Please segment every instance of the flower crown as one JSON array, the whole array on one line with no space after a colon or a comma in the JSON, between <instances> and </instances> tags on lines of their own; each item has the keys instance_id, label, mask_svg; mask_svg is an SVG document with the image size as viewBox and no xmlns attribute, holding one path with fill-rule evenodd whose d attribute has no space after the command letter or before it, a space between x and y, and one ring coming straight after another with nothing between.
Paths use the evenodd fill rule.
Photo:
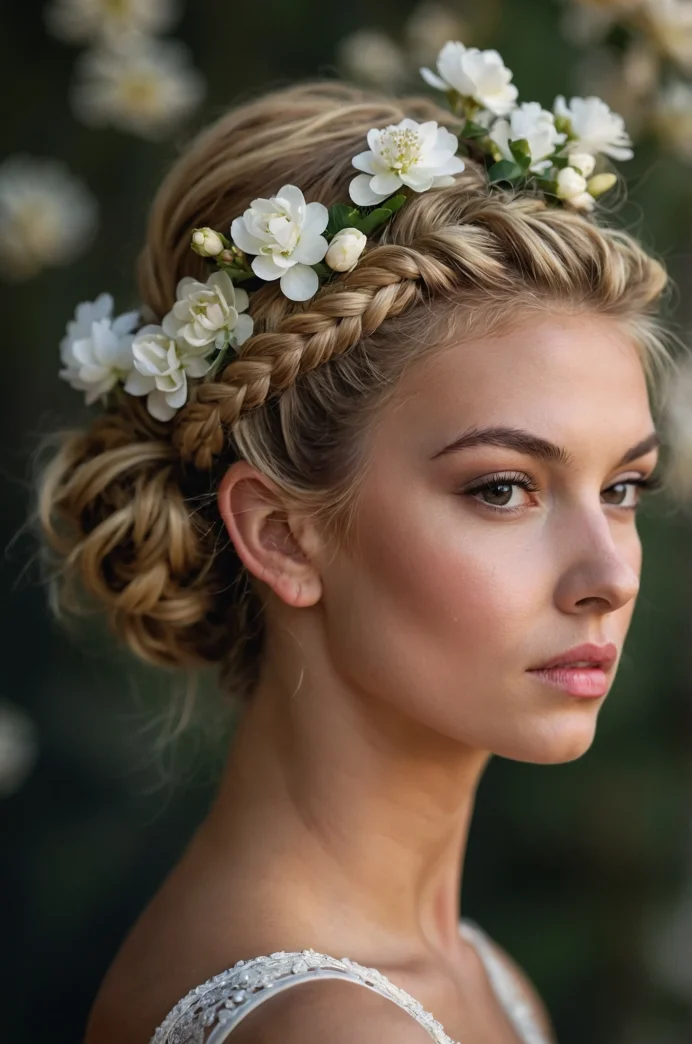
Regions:
<instances>
[{"instance_id":1,"label":"flower crown","mask_svg":"<svg viewBox=\"0 0 692 1044\"><path fill-rule=\"evenodd\" d=\"M358 173L349 184L350 203L307 203L299 187L285 184L272 199L258 198L231 224L229 237L208 227L193 229L191 247L216 269L204 283L188 276L178 282L175 305L159 324L141 325L138 311L113 317L113 299L108 293L78 306L60 346L63 367L59 375L85 394L89 405L121 385L127 394L146 397L148 411L157 421L168 422L189 398L188 378L214 377L230 351L237 351L254 332L247 291L238 285L248 280L279 281L281 293L294 302L312 299L321 284L355 268L371 236L391 220L411 195L454 183L472 149L484 158L490 185L528 187L543 193L549 203L591 212L597 198L617 182L616 174L602 169L605 157L625 161L633 156L624 121L599 98L556 98L553 113L536 102L517 103L517 89L499 53L447 42L437 58L437 73L423 67L420 72L427 83L445 93L453 114L464 121L459 137L433 120L420 124L411 119L367 133L367 149L351 159Z\"/></svg>"}]
</instances>

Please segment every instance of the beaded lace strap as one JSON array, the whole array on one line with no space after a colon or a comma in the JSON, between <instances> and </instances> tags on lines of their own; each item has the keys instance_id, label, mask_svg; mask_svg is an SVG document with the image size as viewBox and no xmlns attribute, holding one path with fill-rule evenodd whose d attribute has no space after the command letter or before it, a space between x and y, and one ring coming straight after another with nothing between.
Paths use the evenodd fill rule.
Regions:
<instances>
[{"instance_id":1,"label":"beaded lace strap","mask_svg":"<svg viewBox=\"0 0 692 1044\"><path fill-rule=\"evenodd\" d=\"M272 995L301 982L319 978L339 978L357 982L395 1002L426 1029L436 1044L459 1044L448 1037L440 1023L421 1004L405 991L395 985L376 969L363 966L347 958L339 959L309 949L298 952L279 951L270 955L239 961L231 968L215 976L193 990L174 1007L152 1037L150 1044L221 1044L226 1041L233 1028L257 1006Z\"/></svg>"},{"instance_id":2,"label":"beaded lace strap","mask_svg":"<svg viewBox=\"0 0 692 1044\"><path fill-rule=\"evenodd\" d=\"M535 1008L515 978L496 954L492 941L486 932L474 922L463 918L460 926L461 934L475 946L484 964L492 986L496 994L519 1036L523 1044L549 1044L535 1017Z\"/></svg>"}]
</instances>

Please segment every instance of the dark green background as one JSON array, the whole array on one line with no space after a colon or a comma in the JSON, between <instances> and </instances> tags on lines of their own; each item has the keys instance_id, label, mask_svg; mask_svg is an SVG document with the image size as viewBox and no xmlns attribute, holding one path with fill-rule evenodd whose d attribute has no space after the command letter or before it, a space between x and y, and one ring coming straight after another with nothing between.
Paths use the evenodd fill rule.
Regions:
<instances>
[{"instance_id":1,"label":"dark green background","mask_svg":"<svg viewBox=\"0 0 692 1044\"><path fill-rule=\"evenodd\" d=\"M2 152L60 156L92 187L102 206L101 232L89 254L70 268L50 270L25 285L2 286L1 545L8 546L3 567L1 695L24 706L38 726L40 753L35 771L20 791L0 804L2 947L0 1038L10 1044L79 1042L96 987L126 930L179 854L208 804L223 743L219 698L207 684L196 725L173 747L157 750L173 701L170 677L134 665L93 625L80 642L70 640L50 620L32 557L36 547L23 526L30 504L29 458L40 434L81 417L81 397L58 380L57 344L76 303L109 288L119 311L137 305L132 265L141 244L148 203L165 168L186 140L187 130L162 146L107 130L87 130L70 116L66 95L76 51L45 34L39 4L13 2L0 12L0 94L4 104ZM661 971L653 954L670 946L668 925L691 924L687 960L692 968L692 873L690 644L691 532L689 517L657 498L641 512L640 530L645 550L642 589L619 675L602 713L594 747L578 762L550 769L493 759L480 788L466 872L464 913L477 919L509 949L532 976L553 1014L561 1044L681 1044L692 1039L692 971L686 986ZM414 4L391 0L337 4L305 0L233 4L225 0L190 1L179 30L209 82L208 101L190 126L199 126L247 91L308 76L335 75L336 42L359 27L376 25L396 33ZM627 168L631 197L621 219L669 262L679 286L678 319L689 320L692 174L650 142L643 142ZM514 71L522 97L550 105L555 94L571 92L579 51L558 33L559 6L547 0L507 1L491 41Z\"/></svg>"}]
</instances>

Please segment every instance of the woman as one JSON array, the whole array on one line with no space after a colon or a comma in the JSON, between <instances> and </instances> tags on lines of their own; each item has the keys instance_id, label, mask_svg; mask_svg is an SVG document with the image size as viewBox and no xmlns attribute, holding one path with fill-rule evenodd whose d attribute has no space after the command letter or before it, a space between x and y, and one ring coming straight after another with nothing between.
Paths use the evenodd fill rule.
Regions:
<instances>
[{"instance_id":1,"label":"woman","mask_svg":"<svg viewBox=\"0 0 692 1044\"><path fill-rule=\"evenodd\" d=\"M485 131L469 121L459 155L444 151L460 121L427 99L384 100L343 86L320 85L280 91L231 111L199 136L176 163L156 198L139 270L141 298L158 323L138 331L131 315L111 323L109 300L81 309L63 344L64 377L106 403L88 431L69 435L44 479L41 510L48 539L65 556L61 579L103 603L114 630L148 661L182 667L219 663L224 690L242 707L215 803L184 854L128 936L106 978L91 1015L86 1044L325 1042L541 1044L555 1039L545 1007L523 972L480 927L460 917L459 892L476 787L492 754L548 766L571 761L588 751L627 636L639 586L641 555L635 510L656 466L658 441L649 397L668 358L653 316L667 276L627 234L599 225L591 214L578 120L551 123L549 153L570 157L568 180L556 173L557 200L528 183L547 169L531 136L514 151L516 169L502 168L514 189L489 185L488 160L502 155L504 101L474 99L474 116L485 106ZM367 224L380 199L400 201ZM323 210L351 196L347 222L345 211Z\"/></svg>"}]
</instances>

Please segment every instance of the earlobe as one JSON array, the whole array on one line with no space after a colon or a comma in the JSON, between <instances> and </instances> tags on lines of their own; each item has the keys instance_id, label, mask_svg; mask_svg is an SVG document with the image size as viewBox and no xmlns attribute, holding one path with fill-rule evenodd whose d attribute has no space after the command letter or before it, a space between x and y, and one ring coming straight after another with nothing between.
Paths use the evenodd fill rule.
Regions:
<instances>
[{"instance_id":1,"label":"earlobe","mask_svg":"<svg viewBox=\"0 0 692 1044\"><path fill-rule=\"evenodd\" d=\"M316 604L322 595L322 579L311 553L316 550L312 528L306 526L280 489L269 479L245 461L237 461L227 470L219 486L218 497L219 512L238 555L248 571L271 589L285 603L294 607L304 607Z\"/></svg>"}]
</instances>

